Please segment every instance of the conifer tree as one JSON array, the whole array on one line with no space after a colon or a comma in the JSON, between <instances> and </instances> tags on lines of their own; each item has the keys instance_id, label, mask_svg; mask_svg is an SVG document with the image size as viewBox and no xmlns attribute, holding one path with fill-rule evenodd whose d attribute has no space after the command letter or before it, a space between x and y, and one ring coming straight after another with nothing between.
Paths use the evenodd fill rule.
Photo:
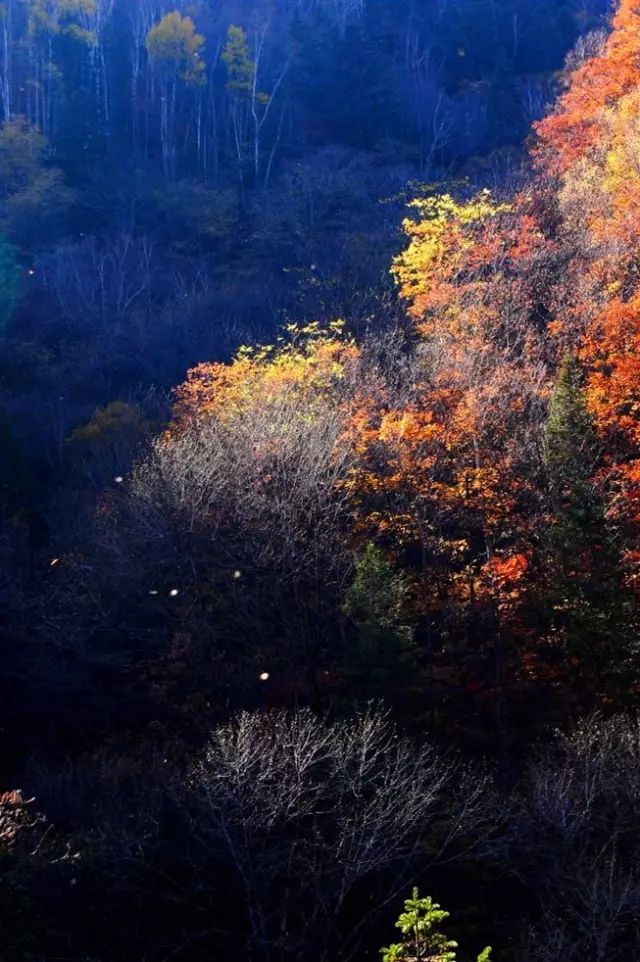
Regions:
<instances>
[{"instance_id":1,"label":"conifer tree","mask_svg":"<svg viewBox=\"0 0 640 962\"><path fill-rule=\"evenodd\" d=\"M402 941L381 950L382 962L456 962L458 943L447 938L439 929L441 923L450 917L450 913L444 910L429 897L420 898L418 889L414 888L411 897L404 902L404 909L395 926L402 932ZM486 947L477 958L477 962L491 962L491 947Z\"/></svg>"},{"instance_id":2,"label":"conifer tree","mask_svg":"<svg viewBox=\"0 0 640 962\"><path fill-rule=\"evenodd\" d=\"M548 595L553 630L558 631L570 655L596 674L618 674L631 652L631 614L629 597L623 591L619 557L612 529L607 520L604 500L595 480L598 464L598 441L594 423L585 401L580 366L575 357L568 356L561 362L550 404L545 435L545 463L547 475L550 511L545 533L547 543L549 580Z\"/></svg>"},{"instance_id":3,"label":"conifer tree","mask_svg":"<svg viewBox=\"0 0 640 962\"><path fill-rule=\"evenodd\" d=\"M355 626L355 635L349 647L345 672L349 680L349 690L362 698L372 698L392 695L407 689L416 675L417 667L414 630L408 610L409 586L405 575L394 570L380 549L370 543L357 561L354 581L347 593L342 610Z\"/></svg>"}]
</instances>

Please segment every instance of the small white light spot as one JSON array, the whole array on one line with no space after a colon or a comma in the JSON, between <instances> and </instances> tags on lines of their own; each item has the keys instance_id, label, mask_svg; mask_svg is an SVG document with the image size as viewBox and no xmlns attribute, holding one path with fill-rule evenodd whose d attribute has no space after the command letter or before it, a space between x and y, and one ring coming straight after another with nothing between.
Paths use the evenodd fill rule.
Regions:
<instances>
[{"instance_id":1,"label":"small white light spot","mask_svg":"<svg viewBox=\"0 0 640 962\"><path fill-rule=\"evenodd\" d=\"M262 672L259 677L261 682L266 682L270 679L270 674L267 672Z\"/></svg>"},{"instance_id":2,"label":"small white light spot","mask_svg":"<svg viewBox=\"0 0 640 962\"><path fill-rule=\"evenodd\" d=\"M241 572L239 570L235 570L233 574L233 578L236 580L240 579L242 576Z\"/></svg>"},{"instance_id":3,"label":"small white light spot","mask_svg":"<svg viewBox=\"0 0 640 962\"><path fill-rule=\"evenodd\" d=\"M31 276L34 276L36 272L35 271L34 269L29 269L28 273L30 277Z\"/></svg>"},{"instance_id":4,"label":"small white light spot","mask_svg":"<svg viewBox=\"0 0 640 962\"><path fill-rule=\"evenodd\" d=\"M122 484L124 481L124 477L122 476L116 476L115 479L114 478L116 484Z\"/></svg>"},{"instance_id":5,"label":"small white light spot","mask_svg":"<svg viewBox=\"0 0 640 962\"><path fill-rule=\"evenodd\" d=\"M155 590L150 590L149 593L152 596L157 596L159 593L159 591L154 589Z\"/></svg>"},{"instance_id":6,"label":"small white light spot","mask_svg":"<svg viewBox=\"0 0 640 962\"><path fill-rule=\"evenodd\" d=\"M60 561L60 559L58 558L53 558L50 563L50 567L53 567L57 565Z\"/></svg>"},{"instance_id":7,"label":"small white light spot","mask_svg":"<svg viewBox=\"0 0 640 962\"><path fill-rule=\"evenodd\" d=\"M175 588L169 592L170 597L177 597L179 593L179 590Z\"/></svg>"}]
</instances>

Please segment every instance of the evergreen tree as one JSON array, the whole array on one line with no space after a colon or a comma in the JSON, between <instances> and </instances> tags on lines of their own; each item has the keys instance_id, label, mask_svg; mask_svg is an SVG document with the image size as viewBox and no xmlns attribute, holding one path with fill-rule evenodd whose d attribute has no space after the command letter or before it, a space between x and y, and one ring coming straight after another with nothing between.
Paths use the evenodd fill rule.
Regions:
<instances>
[{"instance_id":1,"label":"evergreen tree","mask_svg":"<svg viewBox=\"0 0 640 962\"><path fill-rule=\"evenodd\" d=\"M355 630L349 645L345 669L349 692L357 698L372 698L395 695L408 689L416 675L417 666L414 630L408 611L409 587L405 576L395 570L378 548L370 543L357 563L354 581L347 594L343 606L343 611L351 621Z\"/></svg>"},{"instance_id":2,"label":"evergreen tree","mask_svg":"<svg viewBox=\"0 0 640 962\"><path fill-rule=\"evenodd\" d=\"M439 925L451 916L429 897L420 899L418 889L414 888L411 897L404 902L404 909L395 926L402 932L402 941L381 950L382 962L456 962L458 943L449 939L439 930ZM477 962L490 962L492 948L486 947L477 958Z\"/></svg>"},{"instance_id":3,"label":"evergreen tree","mask_svg":"<svg viewBox=\"0 0 640 962\"><path fill-rule=\"evenodd\" d=\"M559 633L570 655L580 660L582 666L598 675L619 676L632 652L632 610L628 594L623 591L619 556L611 527L607 521L604 499L594 479L598 464L598 441L593 421L586 404L580 367L575 357L567 356L560 366L550 404L545 435L545 461L551 510L545 532L549 575L548 600L552 629Z\"/></svg>"}]
</instances>

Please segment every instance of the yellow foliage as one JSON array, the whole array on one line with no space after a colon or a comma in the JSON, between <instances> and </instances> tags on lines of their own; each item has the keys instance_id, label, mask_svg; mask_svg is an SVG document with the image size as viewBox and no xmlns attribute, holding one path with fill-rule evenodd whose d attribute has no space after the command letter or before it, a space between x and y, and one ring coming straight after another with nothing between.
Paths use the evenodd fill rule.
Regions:
<instances>
[{"instance_id":1,"label":"yellow foliage","mask_svg":"<svg viewBox=\"0 0 640 962\"><path fill-rule=\"evenodd\" d=\"M96 45L97 40L95 33L79 23L77 18L92 17L96 12L96 0L46 0L33 0L29 8L29 29L32 34L54 35L59 34L65 34L90 46Z\"/></svg>"},{"instance_id":2,"label":"yellow foliage","mask_svg":"<svg viewBox=\"0 0 640 962\"><path fill-rule=\"evenodd\" d=\"M177 75L187 84L196 86L204 83L205 64L201 56L205 41L203 36L196 33L194 24L190 17L183 17L177 12L172 12L163 17L149 32L146 39L146 46L151 60L157 70L172 77Z\"/></svg>"},{"instance_id":3,"label":"yellow foliage","mask_svg":"<svg viewBox=\"0 0 640 962\"><path fill-rule=\"evenodd\" d=\"M473 228L486 223L489 219L509 210L509 205L494 203L488 190L483 190L467 202L459 202L447 193L413 201L411 206L419 216L405 219L403 228L410 241L409 247L393 261L392 273L400 289L402 297L409 302L411 312L418 317L423 313L422 296L426 294L432 286L452 279L465 263L465 256L474 246Z\"/></svg>"},{"instance_id":4,"label":"yellow foliage","mask_svg":"<svg viewBox=\"0 0 640 962\"><path fill-rule=\"evenodd\" d=\"M359 357L359 351L353 340L343 333L343 321L337 321L325 327L313 322L305 326L289 325L286 329L287 337L280 337L275 344L240 348L231 364L203 364L191 371L186 382L177 392L176 423L178 430L203 417L214 417L222 421L231 421L237 415L293 395L310 402L326 400L345 376L347 366Z\"/></svg>"}]
</instances>

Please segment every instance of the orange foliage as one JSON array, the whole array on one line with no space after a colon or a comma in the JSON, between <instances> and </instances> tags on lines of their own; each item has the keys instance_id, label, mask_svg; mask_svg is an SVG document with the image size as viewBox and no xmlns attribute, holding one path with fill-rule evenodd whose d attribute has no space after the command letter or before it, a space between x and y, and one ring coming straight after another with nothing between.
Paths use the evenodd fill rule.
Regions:
<instances>
[{"instance_id":1,"label":"orange foliage","mask_svg":"<svg viewBox=\"0 0 640 962\"><path fill-rule=\"evenodd\" d=\"M640 2L636 0L621 0L613 25L613 30L601 54L587 61L573 74L568 90L560 99L556 111L536 126L542 143L542 162L547 169L562 173L597 144L602 136L604 112L607 108L614 106L627 94L635 90L640 83Z\"/></svg>"},{"instance_id":2,"label":"orange foliage","mask_svg":"<svg viewBox=\"0 0 640 962\"><path fill-rule=\"evenodd\" d=\"M640 2L636 0L621 0L610 34L601 54L588 61L575 72L555 112L537 127L540 140L538 157L542 173L559 177L558 202L566 267L565 274L555 282L556 321L552 330L564 342L573 330L573 341L587 375L587 400L604 445L605 470L600 478L612 499L612 514L628 532L627 557L634 556L639 521L637 476L640 457L640 302L638 249L640 244Z\"/></svg>"},{"instance_id":3,"label":"orange foliage","mask_svg":"<svg viewBox=\"0 0 640 962\"><path fill-rule=\"evenodd\" d=\"M325 330L315 323L299 330L294 324L288 329L289 339L280 338L278 344L257 348L241 348L231 364L217 363L200 365L189 372L186 382L177 389L172 432L179 431L195 422L212 417L225 422L255 406L264 406L280 398L294 394L302 400L321 397L332 392L336 382L342 378L348 365L356 360L359 354L358 348L350 339L342 336L343 323L337 322Z\"/></svg>"},{"instance_id":4,"label":"orange foliage","mask_svg":"<svg viewBox=\"0 0 640 962\"><path fill-rule=\"evenodd\" d=\"M445 194L416 201L404 226L408 244L391 269L419 337L418 361L410 400L401 401L380 382L348 376L362 361L362 351L337 328L324 332L314 325L271 348L241 351L231 365L200 365L178 391L173 432L207 416L226 421L292 393L310 405L331 399L339 405L356 462L342 485L350 502L352 527L344 536L355 541L379 540L398 562L410 557L417 574L414 596L421 615L437 613L459 629L481 611L500 634L518 644L520 678L545 675L531 646L535 635L534 598L545 568L539 533L547 520L542 462L546 409L559 359L568 351L578 356L585 371L586 399L606 451L598 481L610 497L610 516L624 532L629 584L640 581L640 162L640 0L622 0L604 50L575 71L554 113L538 125L535 180L508 204L496 202L486 190L463 202Z\"/></svg>"}]
</instances>

